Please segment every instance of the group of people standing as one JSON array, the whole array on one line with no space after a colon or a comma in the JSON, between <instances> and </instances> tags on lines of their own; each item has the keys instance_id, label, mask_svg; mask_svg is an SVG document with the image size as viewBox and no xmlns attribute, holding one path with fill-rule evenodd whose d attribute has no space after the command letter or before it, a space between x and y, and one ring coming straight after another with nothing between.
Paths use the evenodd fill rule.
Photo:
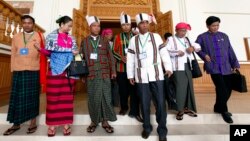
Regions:
<instances>
[{"instance_id":1,"label":"group of people standing","mask_svg":"<svg viewBox=\"0 0 250 141\"><path fill-rule=\"evenodd\" d=\"M56 132L58 126L63 126L63 134L66 136L71 134L71 126L73 123L73 108L75 79L71 78L67 76L67 67L76 55L80 53L86 61L89 71L88 76L81 78L83 83L87 84L88 104L88 108L91 122L86 131L92 134L100 123L107 133L113 133L114 129L108 122L117 120L116 114L113 108L111 79L116 79L119 87L120 105L120 115L125 115L129 109L128 115L143 123L143 129L141 136L146 139L150 134L153 129L150 120L150 112L151 100L156 110L156 118L158 125L157 130L160 141L166 141L168 131L166 126L167 112L165 97L164 78L172 79L175 84L177 107L176 120L182 120L185 113L193 117L197 117L191 69L192 71L192 66L190 62L194 59L192 53L196 52L204 62L204 68L206 72L210 74L216 88L216 102L214 106L214 112L220 113L227 123L233 123L232 114L228 112L227 103L232 91L230 81L230 75L234 69L239 69L239 63L231 45L228 36L224 33L218 31L220 22L220 18L213 16L208 17L206 21L208 31L198 36L196 42L190 41L186 36L187 31L192 29L189 24L182 22L177 24L175 28L176 34L168 37L164 44L160 34L149 32L149 26L152 20L148 14L144 13L140 13L135 16L136 24L139 32L136 36L131 29L131 17L123 12L120 16L121 28L122 32L116 35L112 43L111 40L112 30L107 30L103 31L103 36L100 35L101 28L99 19L95 16L85 16L90 29L90 35L83 39L80 48L78 48L74 37L69 33L73 26L71 17L65 16L61 17L56 21L59 25L59 28L49 34L45 39L40 33L33 31L35 21L33 17L26 15L22 17L23 31L15 35L12 40L11 59L11 70L13 73L13 80L7 121L14 124L3 135L9 135L20 129L20 124L25 122L31 120L27 133L33 133L37 130L36 118L39 114L39 97L40 89L39 76L43 71L39 72L40 68L39 64L44 64L46 60L39 58L46 56L50 60L47 73L40 76L46 76L46 96L47 100L46 115L46 123L48 126L48 136L55 136Z\"/></svg>"}]
</instances>

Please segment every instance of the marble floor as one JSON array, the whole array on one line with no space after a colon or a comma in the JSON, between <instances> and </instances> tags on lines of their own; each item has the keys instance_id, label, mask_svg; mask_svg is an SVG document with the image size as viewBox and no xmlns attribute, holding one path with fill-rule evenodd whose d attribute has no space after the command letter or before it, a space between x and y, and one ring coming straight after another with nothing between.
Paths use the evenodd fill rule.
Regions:
<instances>
[{"instance_id":1,"label":"marble floor","mask_svg":"<svg viewBox=\"0 0 250 141\"><path fill-rule=\"evenodd\" d=\"M247 93L243 93L233 92L231 97L229 101L228 102L229 111L235 113L250 113L250 92ZM213 113L213 107L215 100L215 94L197 94L195 95L197 108L198 113ZM87 94L85 93L78 93L75 95L74 106L74 110L75 114L86 114L88 113L87 102ZM40 99L40 113L45 113L46 101L46 94L41 94ZM8 105L5 105L9 102L4 102L7 103L1 106L0 107L0 113L7 113L8 107ZM154 107L152 104L151 108L151 112L154 113ZM115 107L115 111L117 112L119 111L119 107ZM170 111L168 112L172 112L174 111Z\"/></svg>"}]
</instances>

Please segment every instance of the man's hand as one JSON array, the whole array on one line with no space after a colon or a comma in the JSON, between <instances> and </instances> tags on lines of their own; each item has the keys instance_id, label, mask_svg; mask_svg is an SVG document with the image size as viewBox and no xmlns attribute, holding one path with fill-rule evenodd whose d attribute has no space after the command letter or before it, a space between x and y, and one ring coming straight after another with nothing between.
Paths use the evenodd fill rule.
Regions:
<instances>
[{"instance_id":1,"label":"man's hand","mask_svg":"<svg viewBox=\"0 0 250 141\"><path fill-rule=\"evenodd\" d=\"M122 62L126 63L127 61L127 57L126 56L122 56L121 58Z\"/></svg>"},{"instance_id":2,"label":"man's hand","mask_svg":"<svg viewBox=\"0 0 250 141\"><path fill-rule=\"evenodd\" d=\"M83 83L86 83L86 77L84 77L81 79Z\"/></svg>"},{"instance_id":3,"label":"man's hand","mask_svg":"<svg viewBox=\"0 0 250 141\"><path fill-rule=\"evenodd\" d=\"M190 46L192 47L190 47L186 49L187 53L192 54L190 53L194 52L195 48L194 50L194 47Z\"/></svg>"},{"instance_id":4,"label":"man's hand","mask_svg":"<svg viewBox=\"0 0 250 141\"><path fill-rule=\"evenodd\" d=\"M40 43L36 41L35 42L34 46L39 52L40 50Z\"/></svg>"},{"instance_id":5,"label":"man's hand","mask_svg":"<svg viewBox=\"0 0 250 141\"><path fill-rule=\"evenodd\" d=\"M172 72L168 70L166 70L165 74L163 75L165 75L169 78L172 74Z\"/></svg>"},{"instance_id":6,"label":"man's hand","mask_svg":"<svg viewBox=\"0 0 250 141\"><path fill-rule=\"evenodd\" d=\"M178 55L176 56L180 57L184 56L185 53L184 52L179 50L178 53Z\"/></svg>"},{"instance_id":7,"label":"man's hand","mask_svg":"<svg viewBox=\"0 0 250 141\"><path fill-rule=\"evenodd\" d=\"M111 79L115 79L116 78L116 74L114 73L111 74Z\"/></svg>"},{"instance_id":8,"label":"man's hand","mask_svg":"<svg viewBox=\"0 0 250 141\"><path fill-rule=\"evenodd\" d=\"M205 55L205 59L207 62L211 62L211 58L207 55Z\"/></svg>"},{"instance_id":9,"label":"man's hand","mask_svg":"<svg viewBox=\"0 0 250 141\"><path fill-rule=\"evenodd\" d=\"M135 85L135 81L134 78L130 78L132 79L129 79L131 85Z\"/></svg>"},{"instance_id":10,"label":"man's hand","mask_svg":"<svg viewBox=\"0 0 250 141\"><path fill-rule=\"evenodd\" d=\"M240 68L234 68L233 71L236 72L236 70L240 71Z\"/></svg>"}]
</instances>

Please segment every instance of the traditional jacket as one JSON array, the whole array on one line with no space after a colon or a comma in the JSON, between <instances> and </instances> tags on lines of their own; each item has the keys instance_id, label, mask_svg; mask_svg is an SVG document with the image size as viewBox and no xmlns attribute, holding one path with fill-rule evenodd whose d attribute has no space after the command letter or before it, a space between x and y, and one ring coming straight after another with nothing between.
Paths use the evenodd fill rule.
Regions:
<instances>
[{"instance_id":1,"label":"traditional jacket","mask_svg":"<svg viewBox=\"0 0 250 141\"><path fill-rule=\"evenodd\" d=\"M129 42L129 41L133 36L132 32L128 33L129 36L126 35L126 33L121 33L117 35L116 36L114 42L113 50L114 56L117 60L116 66L117 70L117 72L126 72L126 63L124 63L121 59L121 57L126 56L128 48Z\"/></svg>"},{"instance_id":2,"label":"traditional jacket","mask_svg":"<svg viewBox=\"0 0 250 141\"><path fill-rule=\"evenodd\" d=\"M159 34L154 33L150 33L148 32L143 35L141 34L134 36L130 41L128 49L127 60L127 73L128 79L135 78L136 83L147 83L160 80L164 80L164 76L162 66L163 63L165 70L172 71L172 66L169 54L165 46L160 46L163 42Z\"/></svg>"},{"instance_id":3,"label":"traditional jacket","mask_svg":"<svg viewBox=\"0 0 250 141\"><path fill-rule=\"evenodd\" d=\"M232 68L238 68L240 67L239 63L232 46L231 45L229 38L225 33L221 32L212 33L208 32L199 35L197 38L196 42L200 44L201 46L201 51L198 52L198 54L204 62L204 68L207 73L212 74L220 74L227 75L232 73ZM211 58L210 62L205 61L205 57L207 54Z\"/></svg>"},{"instance_id":4,"label":"traditional jacket","mask_svg":"<svg viewBox=\"0 0 250 141\"><path fill-rule=\"evenodd\" d=\"M94 42L93 38L90 36L88 36L82 41L81 46L81 51L83 54L83 55L87 62L89 71L88 79L93 79L97 77L105 78L109 78L111 77L111 73L114 74L116 73L115 68L115 61L112 52L109 47L109 42L104 40L102 37L98 36L96 40L99 40L99 43L96 51L97 55L97 59L91 59L91 54L95 52L94 50L95 50L91 42L91 41ZM97 76L99 71L101 71L101 76Z\"/></svg>"},{"instance_id":5,"label":"traditional jacket","mask_svg":"<svg viewBox=\"0 0 250 141\"><path fill-rule=\"evenodd\" d=\"M40 68L39 62L40 60L40 54L38 50L34 47L35 41L39 41L41 44L41 38L40 38L38 33L36 32L34 32L34 33L29 40L29 41L26 46L26 47L28 50L28 54L26 55L21 55L21 49L25 47L23 32L21 32L15 35L14 36L12 40L11 55L11 72L16 71L25 71L23 70L38 71Z\"/></svg>"},{"instance_id":6,"label":"traditional jacket","mask_svg":"<svg viewBox=\"0 0 250 141\"><path fill-rule=\"evenodd\" d=\"M192 53L190 54L186 52L186 49L191 46L193 46L196 52L200 51L200 47L201 48L199 44L192 42L190 42L190 45L187 39L188 38L179 38L175 36L173 36L168 38L168 41L166 46L168 50L171 57L172 67L173 65L173 71L184 71L185 69L185 65L186 63L190 63L194 58ZM180 57L176 55L178 55L177 51L183 51L184 53L184 55ZM190 60L189 61L189 62L186 61Z\"/></svg>"}]
</instances>

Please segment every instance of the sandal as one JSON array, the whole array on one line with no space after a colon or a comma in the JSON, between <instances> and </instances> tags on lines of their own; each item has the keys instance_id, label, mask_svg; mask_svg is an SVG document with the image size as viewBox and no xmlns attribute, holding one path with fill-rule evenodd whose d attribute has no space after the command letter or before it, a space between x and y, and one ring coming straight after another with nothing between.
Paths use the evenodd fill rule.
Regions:
<instances>
[{"instance_id":1,"label":"sandal","mask_svg":"<svg viewBox=\"0 0 250 141\"><path fill-rule=\"evenodd\" d=\"M52 137L55 136L56 132L56 128L53 129L49 128L48 129L48 137ZM50 132L50 133L49 134L49 132Z\"/></svg>"},{"instance_id":2,"label":"sandal","mask_svg":"<svg viewBox=\"0 0 250 141\"><path fill-rule=\"evenodd\" d=\"M178 112L177 116L176 114L176 119L178 120L182 120L183 118L184 112Z\"/></svg>"},{"instance_id":3,"label":"sandal","mask_svg":"<svg viewBox=\"0 0 250 141\"><path fill-rule=\"evenodd\" d=\"M95 130L97 126L95 125L90 125L89 127L88 125L87 132L91 133L95 132Z\"/></svg>"},{"instance_id":4,"label":"sandal","mask_svg":"<svg viewBox=\"0 0 250 141\"><path fill-rule=\"evenodd\" d=\"M101 126L104 128L107 133L113 133L114 132L114 128L112 126L108 125L104 126L105 125Z\"/></svg>"},{"instance_id":5,"label":"sandal","mask_svg":"<svg viewBox=\"0 0 250 141\"><path fill-rule=\"evenodd\" d=\"M71 127L69 125L67 129L64 127L63 131L63 135L66 136L70 135L71 133Z\"/></svg>"},{"instance_id":6,"label":"sandal","mask_svg":"<svg viewBox=\"0 0 250 141\"><path fill-rule=\"evenodd\" d=\"M6 130L3 135L5 136L13 134L15 132L20 129L20 125L19 127L12 127Z\"/></svg>"},{"instance_id":7,"label":"sandal","mask_svg":"<svg viewBox=\"0 0 250 141\"><path fill-rule=\"evenodd\" d=\"M188 110L188 109L184 111L184 113L192 117L197 117L197 115L194 111L190 110Z\"/></svg>"},{"instance_id":8,"label":"sandal","mask_svg":"<svg viewBox=\"0 0 250 141\"><path fill-rule=\"evenodd\" d=\"M29 127L26 133L29 134L36 132L37 128L36 124L34 127Z\"/></svg>"}]
</instances>

